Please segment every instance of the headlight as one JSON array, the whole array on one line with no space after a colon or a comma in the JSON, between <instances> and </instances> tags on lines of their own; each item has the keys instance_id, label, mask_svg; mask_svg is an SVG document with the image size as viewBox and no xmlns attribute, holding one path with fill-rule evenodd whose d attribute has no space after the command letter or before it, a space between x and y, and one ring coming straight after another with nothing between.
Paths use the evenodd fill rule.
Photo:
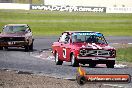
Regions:
<instances>
[{"instance_id":1,"label":"headlight","mask_svg":"<svg viewBox=\"0 0 132 88\"><path fill-rule=\"evenodd\" d=\"M87 50L83 49L81 50L80 51L80 55L85 56L87 55Z\"/></svg>"},{"instance_id":2,"label":"headlight","mask_svg":"<svg viewBox=\"0 0 132 88\"><path fill-rule=\"evenodd\" d=\"M25 41L28 41L28 37L25 37Z\"/></svg>"},{"instance_id":3,"label":"headlight","mask_svg":"<svg viewBox=\"0 0 132 88\"><path fill-rule=\"evenodd\" d=\"M116 55L116 51L114 50L112 50L109 52L110 56L115 56Z\"/></svg>"}]
</instances>

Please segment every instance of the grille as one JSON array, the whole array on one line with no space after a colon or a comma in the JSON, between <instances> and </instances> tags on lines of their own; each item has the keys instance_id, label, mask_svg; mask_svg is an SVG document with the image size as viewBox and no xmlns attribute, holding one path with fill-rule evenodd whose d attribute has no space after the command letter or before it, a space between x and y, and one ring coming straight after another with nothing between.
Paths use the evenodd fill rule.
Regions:
<instances>
[{"instance_id":1,"label":"grille","mask_svg":"<svg viewBox=\"0 0 132 88\"><path fill-rule=\"evenodd\" d=\"M104 56L108 57L113 55L114 54L113 51L103 50L87 50L83 49L81 50L80 51L80 55L83 56Z\"/></svg>"},{"instance_id":2,"label":"grille","mask_svg":"<svg viewBox=\"0 0 132 88\"><path fill-rule=\"evenodd\" d=\"M3 40L3 42L6 41L24 41L26 39L23 37L3 37L5 38L0 38L1 43Z\"/></svg>"}]
</instances>

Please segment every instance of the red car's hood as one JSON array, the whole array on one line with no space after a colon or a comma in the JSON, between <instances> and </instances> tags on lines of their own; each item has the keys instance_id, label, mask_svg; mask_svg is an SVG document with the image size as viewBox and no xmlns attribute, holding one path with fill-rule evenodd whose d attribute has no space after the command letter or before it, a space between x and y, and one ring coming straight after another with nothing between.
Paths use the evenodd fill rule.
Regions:
<instances>
[{"instance_id":1,"label":"red car's hood","mask_svg":"<svg viewBox=\"0 0 132 88\"><path fill-rule=\"evenodd\" d=\"M107 44L103 44L89 43L74 43L73 45L75 46L72 48L79 48L77 49L83 48L96 49L105 49L106 50L111 49L115 49Z\"/></svg>"},{"instance_id":2,"label":"red car's hood","mask_svg":"<svg viewBox=\"0 0 132 88\"><path fill-rule=\"evenodd\" d=\"M24 32L21 32L17 33L2 33L1 32L0 37L24 37L25 35L25 33Z\"/></svg>"}]
</instances>

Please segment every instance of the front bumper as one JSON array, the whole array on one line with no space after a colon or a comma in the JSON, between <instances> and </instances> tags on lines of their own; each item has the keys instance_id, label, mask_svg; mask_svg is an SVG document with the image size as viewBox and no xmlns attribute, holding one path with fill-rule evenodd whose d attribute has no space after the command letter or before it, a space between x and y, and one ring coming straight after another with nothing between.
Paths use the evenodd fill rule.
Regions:
<instances>
[{"instance_id":1,"label":"front bumper","mask_svg":"<svg viewBox=\"0 0 132 88\"><path fill-rule=\"evenodd\" d=\"M3 47L22 47L23 46L28 45L28 42L24 41L9 41L7 42L0 42L0 46Z\"/></svg>"},{"instance_id":2,"label":"front bumper","mask_svg":"<svg viewBox=\"0 0 132 88\"><path fill-rule=\"evenodd\" d=\"M79 57L78 55L77 59L81 59L79 60L83 59L92 60L115 60L117 58L113 58L101 57Z\"/></svg>"},{"instance_id":3,"label":"front bumper","mask_svg":"<svg viewBox=\"0 0 132 88\"><path fill-rule=\"evenodd\" d=\"M78 55L77 59L79 62L80 63L88 64L92 63L99 64L105 64L110 62L111 63L115 63L116 58L111 58L97 57L79 57Z\"/></svg>"}]
</instances>

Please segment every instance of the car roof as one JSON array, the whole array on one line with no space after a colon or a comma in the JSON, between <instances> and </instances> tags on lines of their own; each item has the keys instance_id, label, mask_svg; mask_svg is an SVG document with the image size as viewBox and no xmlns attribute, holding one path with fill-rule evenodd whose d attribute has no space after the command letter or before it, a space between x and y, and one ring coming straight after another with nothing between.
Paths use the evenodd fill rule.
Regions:
<instances>
[{"instance_id":1,"label":"car roof","mask_svg":"<svg viewBox=\"0 0 132 88\"><path fill-rule=\"evenodd\" d=\"M68 32L70 34L78 32L83 32L81 33L85 32L89 32L92 33L90 32L95 33L100 33L100 32L88 31L66 31L63 33Z\"/></svg>"},{"instance_id":2,"label":"car roof","mask_svg":"<svg viewBox=\"0 0 132 88\"><path fill-rule=\"evenodd\" d=\"M7 26L27 26L27 24L6 24L8 25L4 25Z\"/></svg>"}]
</instances>

